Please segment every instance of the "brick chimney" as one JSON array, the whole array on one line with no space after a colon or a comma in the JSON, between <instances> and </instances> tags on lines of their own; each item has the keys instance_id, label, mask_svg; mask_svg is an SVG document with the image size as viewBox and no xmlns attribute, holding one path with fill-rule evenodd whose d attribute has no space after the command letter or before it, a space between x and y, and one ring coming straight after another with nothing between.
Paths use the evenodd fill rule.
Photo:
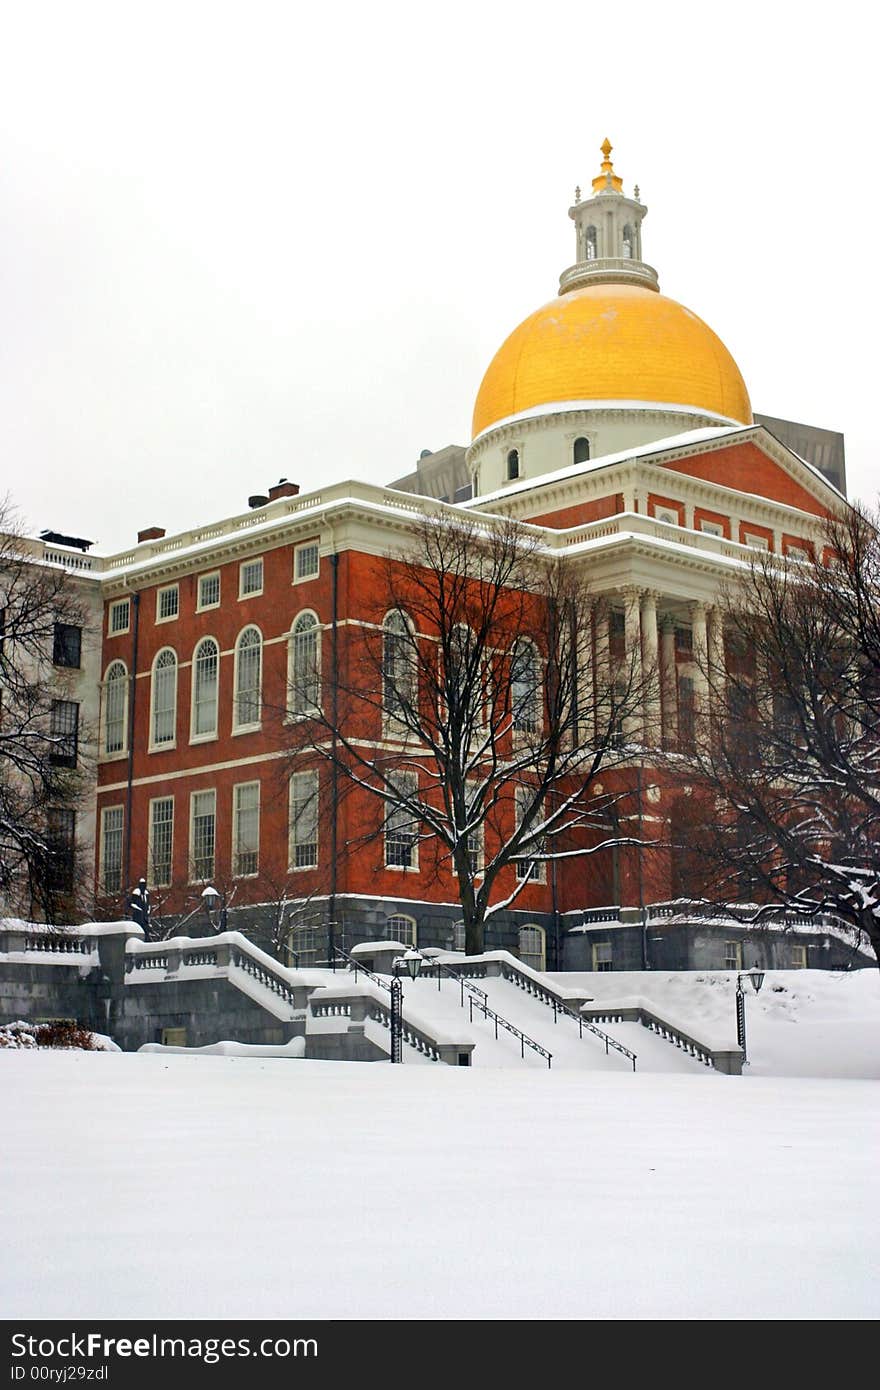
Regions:
<instances>
[{"instance_id":1,"label":"brick chimney","mask_svg":"<svg viewBox=\"0 0 880 1390\"><path fill-rule=\"evenodd\" d=\"M137 536L138 544L145 542L164 538L166 534L165 528L159 527L151 527L138 531Z\"/></svg>"},{"instance_id":2,"label":"brick chimney","mask_svg":"<svg viewBox=\"0 0 880 1390\"><path fill-rule=\"evenodd\" d=\"M289 482L286 478L281 478L278 483L269 488L269 500L273 501L279 498L299 495L300 488L298 484Z\"/></svg>"}]
</instances>

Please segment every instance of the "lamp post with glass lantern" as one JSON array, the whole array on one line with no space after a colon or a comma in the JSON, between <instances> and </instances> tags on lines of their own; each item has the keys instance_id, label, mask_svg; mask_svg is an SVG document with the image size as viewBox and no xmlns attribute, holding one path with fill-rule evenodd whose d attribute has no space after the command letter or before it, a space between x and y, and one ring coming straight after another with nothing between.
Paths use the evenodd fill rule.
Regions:
<instances>
[{"instance_id":1,"label":"lamp post with glass lantern","mask_svg":"<svg viewBox=\"0 0 880 1390\"><path fill-rule=\"evenodd\" d=\"M755 993L760 991L764 978L764 973L756 966L749 970L737 975L736 996L737 1041L742 1051L742 1059L744 1065L748 1063L746 1040L745 1005L745 996L743 988L743 979L746 978L750 980Z\"/></svg>"},{"instance_id":2,"label":"lamp post with glass lantern","mask_svg":"<svg viewBox=\"0 0 880 1390\"><path fill-rule=\"evenodd\" d=\"M395 959L392 966L390 1031L391 1035L391 1063L401 1063L402 1031L402 983L399 972L402 964L413 981L417 978L422 964L422 957L418 952L410 949Z\"/></svg>"},{"instance_id":3,"label":"lamp post with glass lantern","mask_svg":"<svg viewBox=\"0 0 880 1390\"><path fill-rule=\"evenodd\" d=\"M213 930L218 933L226 930L227 922L227 906L225 896L209 884L203 890L201 895L204 908L210 924Z\"/></svg>"}]
</instances>

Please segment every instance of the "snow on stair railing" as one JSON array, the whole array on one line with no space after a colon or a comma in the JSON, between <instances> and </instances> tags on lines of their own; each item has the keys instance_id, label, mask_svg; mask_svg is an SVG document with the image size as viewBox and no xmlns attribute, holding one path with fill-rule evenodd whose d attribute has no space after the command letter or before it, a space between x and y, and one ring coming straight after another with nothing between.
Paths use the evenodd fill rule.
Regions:
<instances>
[{"instance_id":1,"label":"snow on stair railing","mask_svg":"<svg viewBox=\"0 0 880 1390\"><path fill-rule=\"evenodd\" d=\"M552 1061L552 1054L506 1019L488 1006L488 997L487 993L464 978L464 969L460 974L435 957L427 958L423 956L423 963L420 974L429 978L433 970L437 970L438 988L441 973L458 982L461 988L460 1006L464 1007L464 993L466 989L469 995L470 1021L473 1022L474 1006L482 1013L484 1020L493 1019L495 1026L495 1039L498 1040L498 1028L503 1028L521 1040L521 1057L524 1061L524 1048L528 1046L547 1059L549 1069ZM479 978L485 978L485 968ZM467 965L463 963L465 970Z\"/></svg>"},{"instance_id":2,"label":"snow on stair railing","mask_svg":"<svg viewBox=\"0 0 880 1390\"><path fill-rule=\"evenodd\" d=\"M384 982L377 978L361 984L334 985L315 991L309 1001L309 1011L314 1018L345 1018L355 1025L370 1020L389 1030L391 1025L391 1004L379 989L388 989ZM458 1064L462 1053L471 1053L474 1044L472 1039L462 1039L452 1034L446 1035L432 1026L423 1018L416 1019L411 1010L405 1003L401 1013L401 1037L403 1042L432 1061ZM373 974L360 965L358 970L365 975Z\"/></svg>"},{"instance_id":3,"label":"snow on stair railing","mask_svg":"<svg viewBox=\"0 0 880 1390\"><path fill-rule=\"evenodd\" d=\"M161 944L130 941L127 945L127 971L163 970L166 974L185 975L186 971L207 968L225 972L239 970L293 1009L301 1007L295 991L317 986L321 981L306 979L308 972L293 971L273 959L238 932L226 932L212 938L171 938Z\"/></svg>"},{"instance_id":4,"label":"snow on stair railing","mask_svg":"<svg viewBox=\"0 0 880 1390\"><path fill-rule=\"evenodd\" d=\"M637 1055L580 1015L577 1010L584 1001L584 996L574 991L549 986L540 975L505 951L488 953L480 958L464 958L461 963L453 962L449 973L457 974L458 970L479 970L479 978L485 978L493 974L498 974L542 1003L553 1009L555 1024L560 1016L567 1017L578 1025L580 1037L584 1037L584 1030L604 1043L606 1054L612 1049L631 1060L634 1072L636 1068Z\"/></svg>"},{"instance_id":5,"label":"snow on stair railing","mask_svg":"<svg viewBox=\"0 0 880 1390\"><path fill-rule=\"evenodd\" d=\"M420 973L422 977L431 978L432 972L437 971L438 987L441 974L457 982L461 988L461 1002L462 1008L464 1003L464 991L485 1002L488 996L485 991L474 985L470 979L465 978L465 972L452 970L448 965L436 958L424 957Z\"/></svg>"},{"instance_id":6,"label":"snow on stair railing","mask_svg":"<svg viewBox=\"0 0 880 1390\"><path fill-rule=\"evenodd\" d=\"M531 971L509 957L502 961L502 971L503 977L554 1010L554 1024L560 1015L569 1018L578 1024L581 1038L584 1029L604 1043L606 1056L611 1048L627 1057L632 1063L633 1071L636 1070L637 1055L618 1041L585 1019L568 1005L561 994L540 980Z\"/></svg>"},{"instance_id":7,"label":"snow on stair railing","mask_svg":"<svg viewBox=\"0 0 880 1390\"><path fill-rule=\"evenodd\" d=\"M662 1015L648 999L634 997L615 1004L584 1004L581 1011L585 1019L606 1024L638 1022L660 1037L688 1054L704 1065L724 1074L740 1075L742 1070L742 1050L726 1037L710 1040L697 1038L688 1026L672 1021L668 1014Z\"/></svg>"},{"instance_id":8,"label":"snow on stair railing","mask_svg":"<svg viewBox=\"0 0 880 1390\"><path fill-rule=\"evenodd\" d=\"M521 1058L524 1060L526 1046L547 1059L548 1070L552 1064L552 1054L542 1046L509 1021L490 1008L486 1002L486 995L482 1001L469 996L470 1021L473 1022L474 1006L481 1012L485 1020L491 1019L495 1026L495 1039L498 1040L498 1030L500 1026L520 1040L521 1046Z\"/></svg>"}]
</instances>

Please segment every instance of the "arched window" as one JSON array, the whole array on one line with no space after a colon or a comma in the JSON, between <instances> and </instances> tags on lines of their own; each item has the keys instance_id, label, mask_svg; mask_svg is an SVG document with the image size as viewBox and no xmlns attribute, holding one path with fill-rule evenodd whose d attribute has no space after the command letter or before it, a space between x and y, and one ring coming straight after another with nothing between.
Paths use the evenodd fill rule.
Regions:
<instances>
[{"instance_id":1,"label":"arched window","mask_svg":"<svg viewBox=\"0 0 880 1390\"><path fill-rule=\"evenodd\" d=\"M633 230L631 224L626 224L623 230L622 255L624 259L633 259L634 247Z\"/></svg>"},{"instance_id":2,"label":"arched window","mask_svg":"<svg viewBox=\"0 0 880 1390\"><path fill-rule=\"evenodd\" d=\"M288 705L290 713L297 715L305 715L317 709L320 703L320 667L319 624L314 612L306 611L297 616L291 630L289 657L289 692Z\"/></svg>"},{"instance_id":3,"label":"arched window","mask_svg":"<svg viewBox=\"0 0 880 1390\"><path fill-rule=\"evenodd\" d=\"M417 934L416 920L410 916L402 914L393 914L386 919L385 930L385 939L391 941L398 941L411 949L416 946Z\"/></svg>"},{"instance_id":4,"label":"arched window","mask_svg":"<svg viewBox=\"0 0 880 1390\"><path fill-rule=\"evenodd\" d=\"M518 479L520 475L520 466L519 451L514 449L507 454L507 480L513 480Z\"/></svg>"},{"instance_id":5,"label":"arched window","mask_svg":"<svg viewBox=\"0 0 880 1390\"><path fill-rule=\"evenodd\" d=\"M411 626L405 614L398 609L387 614L383 623L383 679L382 708L386 718L407 722L413 717L416 689L415 654Z\"/></svg>"},{"instance_id":6,"label":"arched window","mask_svg":"<svg viewBox=\"0 0 880 1390\"><path fill-rule=\"evenodd\" d=\"M597 257L597 233L596 226L587 226L585 244L586 260L595 260Z\"/></svg>"},{"instance_id":7,"label":"arched window","mask_svg":"<svg viewBox=\"0 0 880 1390\"><path fill-rule=\"evenodd\" d=\"M152 745L156 747L174 743L176 732L177 674L177 660L175 652L170 647L159 652L154 662L152 677L152 718L151 723Z\"/></svg>"},{"instance_id":8,"label":"arched window","mask_svg":"<svg viewBox=\"0 0 880 1390\"><path fill-rule=\"evenodd\" d=\"M545 967L545 930L539 926L530 924L520 928L518 937L519 957L522 963L538 971L543 971Z\"/></svg>"},{"instance_id":9,"label":"arched window","mask_svg":"<svg viewBox=\"0 0 880 1390\"><path fill-rule=\"evenodd\" d=\"M261 714L261 675L262 639L260 631L255 627L247 627L240 635L236 644L235 665L235 694L233 724L237 728L259 725Z\"/></svg>"},{"instance_id":10,"label":"arched window","mask_svg":"<svg viewBox=\"0 0 880 1390\"><path fill-rule=\"evenodd\" d=\"M590 457L590 445L589 440L585 437L579 437L574 441L573 448L573 464L580 464L589 461Z\"/></svg>"},{"instance_id":11,"label":"arched window","mask_svg":"<svg viewBox=\"0 0 880 1390\"><path fill-rule=\"evenodd\" d=\"M194 654L193 664L192 737L216 735L218 720L219 656L219 646L213 638L205 638L198 645Z\"/></svg>"},{"instance_id":12,"label":"arched window","mask_svg":"<svg viewBox=\"0 0 880 1390\"><path fill-rule=\"evenodd\" d=\"M511 657L511 704L514 731L533 733L538 729L540 722L540 666L538 654L532 642L527 639L519 639L514 646Z\"/></svg>"},{"instance_id":13,"label":"arched window","mask_svg":"<svg viewBox=\"0 0 880 1390\"><path fill-rule=\"evenodd\" d=\"M104 711L104 753L110 755L125 752L127 743L128 685L128 672L124 662L116 661L109 666L105 676Z\"/></svg>"}]
</instances>

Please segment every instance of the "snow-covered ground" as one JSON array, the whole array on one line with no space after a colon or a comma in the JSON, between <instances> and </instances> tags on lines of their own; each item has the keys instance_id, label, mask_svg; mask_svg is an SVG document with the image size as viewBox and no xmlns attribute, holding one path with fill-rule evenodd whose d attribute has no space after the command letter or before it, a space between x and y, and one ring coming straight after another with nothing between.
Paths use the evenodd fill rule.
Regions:
<instances>
[{"instance_id":1,"label":"snow-covered ground","mask_svg":"<svg viewBox=\"0 0 880 1390\"><path fill-rule=\"evenodd\" d=\"M739 1079L696 1068L678 1075L511 1066L499 1069L345 1064L262 1057L6 1051L0 1057L5 1135L0 1166L4 1202L0 1302L5 1318L402 1318L875 1318L880 1312L880 1265L873 1216L880 1119L880 983L874 970L853 975L779 974L748 1004L753 1066ZM665 994L685 1014L696 996L720 1025L733 1002L730 976L659 977L589 976L592 992Z\"/></svg>"}]
</instances>

